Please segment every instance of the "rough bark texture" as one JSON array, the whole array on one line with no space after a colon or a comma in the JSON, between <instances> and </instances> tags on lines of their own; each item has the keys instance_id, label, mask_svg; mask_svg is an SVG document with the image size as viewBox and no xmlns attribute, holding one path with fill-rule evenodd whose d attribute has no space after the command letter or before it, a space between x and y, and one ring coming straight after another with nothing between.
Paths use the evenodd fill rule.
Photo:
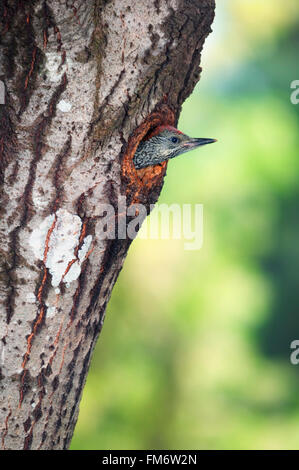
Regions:
<instances>
[{"instance_id":1,"label":"rough bark texture","mask_svg":"<svg viewBox=\"0 0 299 470\"><path fill-rule=\"evenodd\" d=\"M0 415L1 449L59 449L68 448L77 418L80 399L94 346L103 323L105 308L130 244L131 239L103 240L100 235L103 213L99 209L100 204L112 203L118 212L118 197L126 195L128 205L138 202L148 205L156 201L162 186L167 164L136 172L131 160L139 141L153 127L162 123L176 124L182 103L191 92L199 77L200 52L213 20L215 0L76 0L2 0L0 7L1 30L0 49L0 78L6 85L5 105L0 105L0 172L1 194L0 269L0 388L1 392Z\"/></svg>"}]
</instances>

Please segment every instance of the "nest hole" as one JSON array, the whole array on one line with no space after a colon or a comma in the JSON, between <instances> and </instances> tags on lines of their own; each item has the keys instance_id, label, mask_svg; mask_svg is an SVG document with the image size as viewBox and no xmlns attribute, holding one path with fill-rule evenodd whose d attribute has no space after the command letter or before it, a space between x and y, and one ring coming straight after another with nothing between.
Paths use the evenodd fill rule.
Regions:
<instances>
[{"instance_id":1,"label":"nest hole","mask_svg":"<svg viewBox=\"0 0 299 470\"><path fill-rule=\"evenodd\" d=\"M126 186L126 193L135 193L134 201L138 199L138 194L144 190L147 192L150 191L151 187L157 187L163 180L167 166L167 162L137 170L134 165L133 160L136 151L140 143L148 138L151 133L158 127L162 125L166 125L175 126L175 117L174 113L167 105L163 104L150 114L132 134L129 138L127 148L123 159L122 172L123 180Z\"/></svg>"}]
</instances>

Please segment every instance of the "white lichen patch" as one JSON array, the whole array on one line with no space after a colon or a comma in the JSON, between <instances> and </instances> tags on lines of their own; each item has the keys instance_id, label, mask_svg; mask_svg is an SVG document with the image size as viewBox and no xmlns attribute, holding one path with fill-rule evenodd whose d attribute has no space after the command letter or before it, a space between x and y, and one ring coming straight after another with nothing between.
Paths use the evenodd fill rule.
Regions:
<instances>
[{"instance_id":1,"label":"white lichen patch","mask_svg":"<svg viewBox=\"0 0 299 470\"><path fill-rule=\"evenodd\" d=\"M81 270L81 266L88 252L92 239L91 235L85 237L81 248L76 257L76 249L78 249L79 242L82 225L82 222L79 216L74 215L63 209L59 209L56 213L49 216L33 231L30 237L29 242L36 257L42 260L45 260L45 264L52 276L52 286L56 288L55 292L62 281L68 284L79 277Z\"/></svg>"},{"instance_id":2,"label":"white lichen patch","mask_svg":"<svg viewBox=\"0 0 299 470\"><path fill-rule=\"evenodd\" d=\"M57 107L60 111L65 112L69 112L71 110L72 106L72 104L64 100L62 100L58 103Z\"/></svg>"},{"instance_id":3,"label":"white lichen patch","mask_svg":"<svg viewBox=\"0 0 299 470\"><path fill-rule=\"evenodd\" d=\"M68 283L68 284L72 282L73 280L77 279L80 274L81 270L81 265L85 258L91 245L92 237L93 236L89 235L84 238L83 246L82 244L82 246L78 253L78 261L74 262L64 278L64 282Z\"/></svg>"},{"instance_id":4,"label":"white lichen patch","mask_svg":"<svg viewBox=\"0 0 299 470\"><path fill-rule=\"evenodd\" d=\"M29 239L29 243L34 253L37 258L43 260L44 256L45 248L45 241L49 230L53 223L55 218L55 214L51 214L51 215L44 219L37 229L33 230L33 231Z\"/></svg>"},{"instance_id":5,"label":"white lichen patch","mask_svg":"<svg viewBox=\"0 0 299 470\"><path fill-rule=\"evenodd\" d=\"M90 235L89 235L85 237L84 240L83 244L79 251L78 256L79 260L82 262L85 258L90 248L92 240L92 236Z\"/></svg>"},{"instance_id":6,"label":"white lichen patch","mask_svg":"<svg viewBox=\"0 0 299 470\"><path fill-rule=\"evenodd\" d=\"M66 270L69 264L74 258L74 252L79 243L79 240L82 223L80 217L72 214L65 210L59 209L56 214L56 223L49 240L49 248L45 265L49 270L52 276L52 284L55 288L59 285Z\"/></svg>"}]
</instances>

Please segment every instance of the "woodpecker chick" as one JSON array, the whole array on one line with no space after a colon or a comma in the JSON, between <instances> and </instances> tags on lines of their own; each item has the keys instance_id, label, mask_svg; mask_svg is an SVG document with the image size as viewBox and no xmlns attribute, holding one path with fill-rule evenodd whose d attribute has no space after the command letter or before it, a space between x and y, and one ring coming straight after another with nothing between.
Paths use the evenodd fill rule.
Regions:
<instances>
[{"instance_id":1,"label":"woodpecker chick","mask_svg":"<svg viewBox=\"0 0 299 470\"><path fill-rule=\"evenodd\" d=\"M202 138L191 138L175 128L171 126L159 126L150 133L147 138L140 143L135 153L133 161L136 169L140 169L149 166L158 164L164 161L168 160L197 147L211 143L216 142L216 139Z\"/></svg>"}]
</instances>

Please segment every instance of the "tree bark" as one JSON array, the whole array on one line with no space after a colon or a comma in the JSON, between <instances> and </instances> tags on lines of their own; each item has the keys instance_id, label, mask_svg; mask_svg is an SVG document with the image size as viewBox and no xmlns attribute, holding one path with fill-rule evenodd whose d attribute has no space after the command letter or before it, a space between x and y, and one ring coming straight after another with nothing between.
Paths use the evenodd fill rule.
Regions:
<instances>
[{"instance_id":1,"label":"tree bark","mask_svg":"<svg viewBox=\"0 0 299 470\"><path fill-rule=\"evenodd\" d=\"M136 171L132 163L135 148L147 132L159 124L176 124L182 103L191 92L200 75L200 53L214 17L214 0L95 0L91 1L76 0L5 0L1 3L0 78L5 87L5 104L0 105L0 172L1 194L0 269L0 392L1 449L68 449L77 418L80 400L94 346L102 326L107 303L131 242L127 235L109 239L115 226L117 231L123 221L127 225L133 218L124 213L119 202L126 197L127 207L140 202L147 207L156 201L162 186L167 164ZM101 236L105 215L102 204L111 204L115 210L115 218L107 222L107 238Z\"/></svg>"}]
</instances>

